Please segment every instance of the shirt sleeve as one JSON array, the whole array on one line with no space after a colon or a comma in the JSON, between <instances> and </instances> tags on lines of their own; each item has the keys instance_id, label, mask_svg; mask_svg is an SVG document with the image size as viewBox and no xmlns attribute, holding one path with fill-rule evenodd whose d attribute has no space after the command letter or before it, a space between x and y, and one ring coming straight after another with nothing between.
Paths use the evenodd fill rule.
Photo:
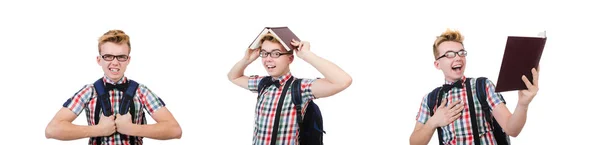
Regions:
<instances>
[{"instance_id":1,"label":"shirt sleeve","mask_svg":"<svg viewBox=\"0 0 600 145\"><path fill-rule=\"evenodd\" d=\"M162 101L162 99L155 94L149 89L148 90L147 86L139 84L141 85L139 86L136 94L138 95L140 103L141 103L143 108L151 115L157 110L167 105Z\"/></svg>"},{"instance_id":2,"label":"shirt sleeve","mask_svg":"<svg viewBox=\"0 0 600 145\"><path fill-rule=\"evenodd\" d=\"M492 110L498 105L501 103L506 103L503 97L500 93L496 93L495 90L495 86L492 81L491 82L488 78L486 81L486 85L487 101Z\"/></svg>"},{"instance_id":3,"label":"shirt sleeve","mask_svg":"<svg viewBox=\"0 0 600 145\"><path fill-rule=\"evenodd\" d=\"M430 115L430 111L428 104L427 105L428 99L427 95L425 95L422 100L419 110L416 117L416 121L421 123L424 124L426 123L431 116Z\"/></svg>"},{"instance_id":4,"label":"shirt sleeve","mask_svg":"<svg viewBox=\"0 0 600 145\"><path fill-rule=\"evenodd\" d=\"M313 99L315 99L315 97L312 91L312 86L316 79L302 79L302 81L300 85L302 87L300 87L302 99L303 102L307 102Z\"/></svg>"},{"instance_id":5,"label":"shirt sleeve","mask_svg":"<svg viewBox=\"0 0 600 145\"><path fill-rule=\"evenodd\" d=\"M70 110L76 114L78 116L85 108L91 99L94 93L93 85L86 85L78 91L70 98L63 104L63 108L64 107Z\"/></svg>"},{"instance_id":6,"label":"shirt sleeve","mask_svg":"<svg viewBox=\"0 0 600 145\"><path fill-rule=\"evenodd\" d=\"M252 75L249 77L248 84L248 88L251 92L256 93L258 92L258 85L260 81L264 78L264 76Z\"/></svg>"}]
</instances>

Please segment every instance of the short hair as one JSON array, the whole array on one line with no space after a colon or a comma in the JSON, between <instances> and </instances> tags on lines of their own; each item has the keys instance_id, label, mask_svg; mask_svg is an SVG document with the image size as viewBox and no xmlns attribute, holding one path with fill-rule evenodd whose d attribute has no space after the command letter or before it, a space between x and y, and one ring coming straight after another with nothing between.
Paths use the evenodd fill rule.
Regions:
<instances>
[{"instance_id":1,"label":"short hair","mask_svg":"<svg viewBox=\"0 0 600 145\"><path fill-rule=\"evenodd\" d=\"M282 45L282 49L283 48L285 49L278 39L272 34L270 33L266 33L268 34L263 35L260 40L259 42L261 49L262 47L263 42L268 41L274 43L276 43Z\"/></svg>"},{"instance_id":2,"label":"short hair","mask_svg":"<svg viewBox=\"0 0 600 145\"><path fill-rule=\"evenodd\" d=\"M447 29L447 30L437 37L433 45L433 49L434 59L437 58L438 53L439 53L437 48L438 48L440 44L447 41L451 41L459 43L463 46L463 42L464 38L461 33L457 30L455 30Z\"/></svg>"},{"instance_id":3,"label":"short hair","mask_svg":"<svg viewBox=\"0 0 600 145\"><path fill-rule=\"evenodd\" d=\"M112 42L118 44L127 44L129 53L131 52L131 50L130 37L121 30L109 30L109 31L105 33L99 38L98 43L98 48L99 54L101 49L100 48L101 45L108 42Z\"/></svg>"}]
</instances>

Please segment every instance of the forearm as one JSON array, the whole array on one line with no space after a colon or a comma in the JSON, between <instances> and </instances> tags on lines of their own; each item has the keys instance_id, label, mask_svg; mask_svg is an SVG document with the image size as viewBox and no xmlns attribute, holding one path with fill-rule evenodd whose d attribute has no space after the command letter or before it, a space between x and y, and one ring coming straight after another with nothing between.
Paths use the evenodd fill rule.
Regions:
<instances>
[{"instance_id":1,"label":"forearm","mask_svg":"<svg viewBox=\"0 0 600 145\"><path fill-rule=\"evenodd\" d=\"M178 139L181 138L182 132L181 128L180 127L177 123L173 122L158 122L160 123L143 125L135 124L130 124L132 125L131 129L131 133L123 133L132 136L138 136L150 138L160 140L174 139Z\"/></svg>"},{"instance_id":2,"label":"forearm","mask_svg":"<svg viewBox=\"0 0 600 145\"><path fill-rule=\"evenodd\" d=\"M243 76L244 71L249 64L245 59L243 59L239 61L233 66L228 74L228 77L230 81L232 81L238 78Z\"/></svg>"},{"instance_id":3,"label":"forearm","mask_svg":"<svg viewBox=\"0 0 600 145\"><path fill-rule=\"evenodd\" d=\"M427 123L424 125L419 129L413 132L413 134L411 134L410 140L410 144L413 145L425 145L429 143L432 136L436 128L432 125Z\"/></svg>"},{"instance_id":4,"label":"forearm","mask_svg":"<svg viewBox=\"0 0 600 145\"><path fill-rule=\"evenodd\" d=\"M46 138L51 138L59 140L74 140L84 138L95 137L100 136L95 126L89 126L75 125L69 122L65 121L56 121L58 122L54 122L47 128L46 129Z\"/></svg>"},{"instance_id":5,"label":"forearm","mask_svg":"<svg viewBox=\"0 0 600 145\"><path fill-rule=\"evenodd\" d=\"M304 57L303 59L317 69L320 73L324 75L325 78L333 84L336 84L340 86L349 86L351 82L351 77L343 70L335 64L323 58L318 56L312 52L308 52Z\"/></svg>"},{"instance_id":6,"label":"forearm","mask_svg":"<svg viewBox=\"0 0 600 145\"><path fill-rule=\"evenodd\" d=\"M527 116L528 106L517 105L517 106L514 113L511 116L508 121L508 125L506 131L510 136L515 137L519 135L526 122Z\"/></svg>"}]
</instances>

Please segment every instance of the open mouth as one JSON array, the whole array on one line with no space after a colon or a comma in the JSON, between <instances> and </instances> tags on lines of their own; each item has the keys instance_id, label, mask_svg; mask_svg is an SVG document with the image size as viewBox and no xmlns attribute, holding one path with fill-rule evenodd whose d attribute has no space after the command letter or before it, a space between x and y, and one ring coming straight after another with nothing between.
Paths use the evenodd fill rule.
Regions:
<instances>
[{"instance_id":1,"label":"open mouth","mask_svg":"<svg viewBox=\"0 0 600 145\"><path fill-rule=\"evenodd\" d=\"M120 70L121 69L115 68L109 68L109 71L113 73L118 73Z\"/></svg>"},{"instance_id":2,"label":"open mouth","mask_svg":"<svg viewBox=\"0 0 600 145\"><path fill-rule=\"evenodd\" d=\"M461 70L463 67L463 65L461 64L457 65L452 66L452 70L457 71Z\"/></svg>"},{"instance_id":3,"label":"open mouth","mask_svg":"<svg viewBox=\"0 0 600 145\"><path fill-rule=\"evenodd\" d=\"M273 65L266 65L267 69L273 69L277 67Z\"/></svg>"}]
</instances>

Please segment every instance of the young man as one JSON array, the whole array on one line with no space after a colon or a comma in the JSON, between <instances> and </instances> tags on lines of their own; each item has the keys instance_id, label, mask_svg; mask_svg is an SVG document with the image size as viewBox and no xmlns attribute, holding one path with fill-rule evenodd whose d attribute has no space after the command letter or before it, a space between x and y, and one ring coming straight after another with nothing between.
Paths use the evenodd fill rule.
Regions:
<instances>
[{"instance_id":1,"label":"young man","mask_svg":"<svg viewBox=\"0 0 600 145\"><path fill-rule=\"evenodd\" d=\"M126 145L135 144L139 145L143 144L142 139L145 137L162 140L180 138L182 133L181 129L177 121L165 106L165 104L160 98L144 85L137 85L137 89L132 89L134 93L129 112L123 115L119 113L119 109L130 108L128 107L120 107L125 96L131 96L124 93L128 88L134 87L128 84L137 84L132 80L126 78L124 74L130 61L130 45L129 36L120 30L110 30L100 37L98 44L99 57L97 55L97 62L104 72L104 76L95 83L86 85L65 102L62 107L48 125L45 132L47 138L53 138L59 140L72 140L84 138L90 138L89 145ZM88 125L76 125L71 122L85 109ZM144 109L156 122L156 124L146 124ZM112 111L112 115L108 116L103 115L105 109L97 105L108 106ZM110 101L109 103L98 102L99 93ZM105 92L99 92L97 84L104 85ZM130 113L136 112L133 116Z\"/></svg>"},{"instance_id":2,"label":"young man","mask_svg":"<svg viewBox=\"0 0 600 145\"><path fill-rule=\"evenodd\" d=\"M443 144L474 144L475 138L479 138L481 145L492 145L497 143L489 124L484 122L484 111L479 103L473 103L474 108L470 108L469 105L466 83L470 83L473 96L476 94L475 85L476 79L471 77L469 82L464 82L468 79L464 75L464 71L466 67L466 51L462 44L463 38L461 34L456 31L448 30L435 40L433 47L434 57L435 58L434 65L437 69L442 70L445 77L445 84L448 85L452 84L453 87L441 92L441 105L434 110L429 110L427 94L423 99L418 113L416 119L417 121L413 132L410 138L410 143L414 145L419 144L423 145L429 142L436 128L442 127ZM503 129L509 136L516 137L521 131L526 121L528 106L538 91L538 73L537 69L533 68L533 85L523 74L522 79L528 89L526 90L519 90L519 99L514 114L509 111L501 94L495 92L495 85L489 80L485 82L485 92L487 95L487 102L491 109L492 117L496 119L501 128L494 129ZM472 126L470 109L474 109L478 126ZM472 128L478 128L478 134L473 135ZM434 111L433 116L430 116L431 111ZM472 100L478 100L474 96Z\"/></svg>"},{"instance_id":3,"label":"young man","mask_svg":"<svg viewBox=\"0 0 600 145\"><path fill-rule=\"evenodd\" d=\"M259 95L257 104L255 110L255 119L253 145L267 145L271 144L284 145L294 145L298 144L299 129L296 119L296 111L292 102L291 87L283 88L289 79L296 80L291 74L289 66L294 59L293 51L286 51L279 41L271 34L267 34L260 39L261 48L253 49L248 49L242 60L235 64L228 74L229 80L235 84L257 94L258 84L265 76L252 75L248 77L243 74L246 67L254 61L260 56L262 59L262 64L275 83L269 86L265 86L264 91ZM316 55L310 51L310 44L304 41L300 42L293 40L292 45L299 47L295 51L297 56L310 64L323 74L325 78L317 79L302 79L301 85L302 109L302 114L304 114L309 101L313 99L327 97L336 94L350 86L352 79L349 75L340 68L331 62ZM279 99L284 99L281 111L280 120L274 120ZM276 121L279 127L278 132L271 132ZM279 98L284 89L288 90L283 98ZM277 134L277 138L272 138L273 133Z\"/></svg>"}]
</instances>

